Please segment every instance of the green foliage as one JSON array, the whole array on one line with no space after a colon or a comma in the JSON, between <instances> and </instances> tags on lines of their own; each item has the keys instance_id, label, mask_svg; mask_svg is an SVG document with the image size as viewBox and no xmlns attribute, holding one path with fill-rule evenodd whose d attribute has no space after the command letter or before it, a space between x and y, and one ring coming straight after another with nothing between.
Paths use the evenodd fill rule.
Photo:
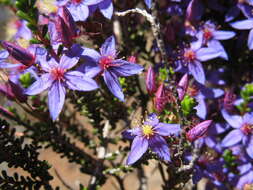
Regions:
<instances>
[{"instance_id":1,"label":"green foliage","mask_svg":"<svg viewBox=\"0 0 253 190\"><path fill-rule=\"evenodd\" d=\"M237 159L235 155L233 155L232 151L228 149L226 149L223 153L223 155L222 156L225 162L225 166L226 168L235 169L237 165L236 161Z\"/></svg>"},{"instance_id":2,"label":"green foliage","mask_svg":"<svg viewBox=\"0 0 253 190\"><path fill-rule=\"evenodd\" d=\"M28 72L26 73L21 75L19 79L19 80L21 84L24 88L28 88L35 80L31 75L32 74Z\"/></svg>"},{"instance_id":3,"label":"green foliage","mask_svg":"<svg viewBox=\"0 0 253 190\"><path fill-rule=\"evenodd\" d=\"M182 109L183 113L185 116L189 116L191 114L195 113L194 108L197 104L195 99L187 95L186 95L182 101L181 104Z\"/></svg>"}]
</instances>

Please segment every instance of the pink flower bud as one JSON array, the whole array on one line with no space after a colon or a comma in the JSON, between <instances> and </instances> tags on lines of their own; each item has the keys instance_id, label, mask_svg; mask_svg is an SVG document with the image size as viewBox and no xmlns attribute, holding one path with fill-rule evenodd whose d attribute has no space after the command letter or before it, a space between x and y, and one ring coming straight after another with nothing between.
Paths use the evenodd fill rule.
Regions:
<instances>
[{"instance_id":1,"label":"pink flower bud","mask_svg":"<svg viewBox=\"0 0 253 190\"><path fill-rule=\"evenodd\" d=\"M173 101L174 101L173 97L170 91L167 89L166 88L163 83L158 87L156 94L155 93L154 105L155 103L155 108L158 112L162 112L168 102Z\"/></svg>"},{"instance_id":2,"label":"pink flower bud","mask_svg":"<svg viewBox=\"0 0 253 190\"><path fill-rule=\"evenodd\" d=\"M13 118L14 116L14 114L9 111L5 108L1 106L0 107L0 114L6 116L4 117Z\"/></svg>"},{"instance_id":3,"label":"pink flower bud","mask_svg":"<svg viewBox=\"0 0 253 190\"><path fill-rule=\"evenodd\" d=\"M208 120L204 121L195 126L186 133L186 136L189 141L192 142L204 136L208 129L208 128L212 122L212 120Z\"/></svg>"},{"instance_id":4,"label":"pink flower bud","mask_svg":"<svg viewBox=\"0 0 253 190\"><path fill-rule=\"evenodd\" d=\"M22 47L13 43L4 41L1 42L2 46L8 51L10 56L19 62L25 65L26 66L30 66L34 64L35 62L35 56L31 53Z\"/></svg>"},{"instance_id":5,"label":"pink flower bud","mask_svg":"<svg viewBox=\"0 0 253 190\"><path fill-rule=\"evenodd\" d=\"M129 57L128 57L127 61L131 63L136 63L136 57L135 56L131 56Z\"/></svg>"},{"instance_id":6,"label":"pink flower bud","mask_svg":"<svg viewBox=\"0 0 253 190\"><path fill-rule=\"evenodd\" d=\"M154 93L155 93L156 89L157 89L156 80L155 73L151 65L148 69L147 73L146 74L146 88L148 92L150 95Z\"/></svg>"},{"instance_id":7,"label":"pink flower bud","mask_svg":"<svg viewBox=\"0 0 253 190\"><path fill-rule=\"evenodd\" d=\"M177 90L179 99L180 101L183 100L184 97L188 87L189 82L188 79L188 74L185 74L181 79L178 84Z\"/></svg>"}]
</instances>

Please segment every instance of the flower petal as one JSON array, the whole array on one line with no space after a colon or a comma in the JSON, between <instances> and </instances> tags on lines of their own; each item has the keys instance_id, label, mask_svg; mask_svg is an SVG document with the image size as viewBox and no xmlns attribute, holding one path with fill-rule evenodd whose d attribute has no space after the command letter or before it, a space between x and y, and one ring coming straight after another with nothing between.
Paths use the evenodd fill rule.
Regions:
<instances>
[{"instance_id":1,"label":"flower petal","mask_svg":"<svg viewBox=\"0 0 253 190\"><path fill-rule=\"evenodd\" d=\"M225 21L228 22L232 21L232 20L240 14L240 9L236 6L232 6L234 7L230 8L225 16Z\"/></svg>"},{"instance_id":2,"label":"flower petal","mask_svg":"<svg viewBox=\"0 0 253 190\"><path fill-rule=\"evenodd\" d=\"M107 70L105 70L104 73L104 80L108 88L114 96L116 96L119 100L124 101L124 95L121 88L120 84L118 80L118 77L113 73Z\"/></svg>"},{"instance_id":3,"label":"flower petal","mask_svg":"<svg viewBox=\"0 0 253 190\"><path fill-rule=\"evenodd\" d=\"M79 59L78 57L72 57L72 58L65 55L63 55L60 60L60 62L59 66L63 69L70 69L72 68L78 63Z\"/></svg>"},{"instance_id":4,"label":"flower petal","mask_svg":"<svg viewBox=\"0 0 253 190\"><path fill-rule=\"evenodd\" d=\"M233 28L241 30L245 30L252 29L253 27L253 19L246 19L248 20L237 21L230 24Z\"/></svg>"},{"instance_id":5,"label":"flower petal","mask_svg":"<svg viewBox=\"0 0 253 190\"><path fill-rule=\"evenodd\" d=\"M154 129L159 135L164 136L174 135L178 135L181 129L179 124L172 124L162 123L158 123L154 128Z\"/></svg>"},{"instance_id":6,"label":"flower petal","mask_svg":"<svg viewBox=\"0 0 253 190\"><path fill-rule=\"evenodd\" d=\"M149 143L151 144L149 144L152 151L156 153L159 157L160 158L163 160L167 161L171 161L170 156L170 151L168 147L168 145L164 138L158 135L153 136L155 137L150 138Z\"/></svg>"},{"instance_id":7,"label":"flower petal","mask_svg":"<svg viewBox=\"0 0 253 190\"><path fill-rule=\"evenodd\" d=\"M136 128L130 129L122 132L122 134L123 138L127 139L132 140L137 136L141 136L142 135L142 131L141 128L137 127Z\"/></svg>"},{"instance_id":8,"label":"flower petal","mask_svg":"<svg viewBox=\"0 0 253 190\"><path fill-rule=\"evenodd\" d=\"M157 125L159 122L158 116L154 113L152 113L148 115L148 117L144 123L144 125L148 125L153 126Z\"/></svg>"},{"instance_id":9,"label":"flower petal","mask_svg":"<svg viewBox=\"0 0 253 190\"><path fill-rule=\"evenodd\" d=\"M192 74L196 81L202 84L204 84L206 79L205 78L205 74L201 63L197 61L193 62L188 64L188 68L191 74Z\"/></svg>"},{"instance_id":10,"label":"flower petal","mask_svg":"<svg viewBox=\"0 0 253 190\"><path fill-rule=\"evenodd\" d=\"M211 48L202 48L200 49L196 52L196 56L199 61L207 61L211 59L213 59L219 57L221 53L220 50L221 49Z\"/></svg>"},{"instance_id":11,"label":"flower petal","mask_svg":"<svg viewBox=\"0 0 253 190\"><path fill-rule=\"evenodd\" d=\"M145 2L146 6L150 9L152 4L152 0L145 0Z\"/></svg>"},{"instance_id":12,"label":"flower petal","mask_svg":"<svg viewBox=\"0 0 253 190\"><path fill-rule=\"evenodd\" d=\"M78 71L69 71L71 72L67 72L64 76L67 80L66 81L67 86L71 89L73 90L84 91L91 91L97 89L98 87L97 83L92 79L88 77L84 74Z\"/></svg>"},{"instance_id":13,"label":"flower petal","mask_svg":"<svg viewBox=\"0 0 253 190\"><path fill-rule=\"evenodd\" d=\"M219 57L224 59L227 60L228 60L228 56L224 48L221 43L217 40L212 40L208 43L208 47L212 47L212 48L217 50L219 53L220 51L220 53Z\"/></svg>"},{"instance_id":14,"label":"flower petal","mask_svg":"<svg viewBox=\"0 0 253 190\"><path fill-rule=\"evenodd\" d=\"M236 34L235 32L231 31L225 31L217 30L219 31L214 31L213 34L214 39L219 40L227 40L233 38Z\"/></svg>"},{"instance_id":15,"label":"flower petal","mask_svg":"<svg viewBox=\"0 0 253 190\"><path fill-rule=\"evenodd\" d=\"M195 97L198 104L198 105L193 108L196 109L197 113L196 114L199 118L204 119L206 119L207 111L207 109L204 98L203 98L199 96L200 97Z\"/></svg>"},{"instance_id":16,"label":"flower petal","mask_svg":"<svg viewBox=\"0 0 253 190\"><path fill-rule=\"evenodd\" d=\"M5 60L7 57L8 59L9 54L8 51L4 50L0 50L0 61Z\"/></svg>"},{"instance_id":17,"label":"flower petal","mask_svg":"<svg viewBox=\"0 0 253 190\"><path fill-rule=\"evenodd\" d=\"M47 74L44 74L39 78L27 89L26 88L25 94L30 95L36 95L47 89L52 85L53 81L53 79L52 79L50 74L49 73L45 73Z\"/></svg>"},{"instance_id":18,"label":"flower petal","mask_svg":"<svg viewBox=\"0 0 253 190\"><path fill-rule=\"evenodd\" d=\"M143 67L137 64L132 63L122 60L116 60L112 63L115 64L119 64L121 65L117 66L110 67L110 70L117 73L117 76L130 76L136 74L137 74L143 71Z\"/></svg>"},{"instance_id":19,"label":"flower petal","mask_svg":"<svg viewBox=\"0 0 253 190\"><path fill-rule=\"evenodd\" d=\"M244 135L240 129L235 129L233 130L225 136L226 137L222 140L221 145L224 147L229 147L235 145L241 141L243 137L243 135Z\"/></svg>"},{"instance_id":20,"label":"flower petal","mask_svg":"<svg viewBox=\"0 0 253 190\"><path fill-rule=\"evenodd\" d=\"M247 145L246 146L246 151L247 153L250 157L251 158L253 159L253 137L252 135Z\"/></svg>"},{"instance_id":21,"label":"flower petal","mask_svg":"<svg viewBox=\"0 0 253 190\"><path fill-rule=\"evenodd\" d=\"M96 50L89 48L83 47L82 57L85 59L88 59L86 58L93 60L95 62L99 62L99 60L101 57L101 56Z\"/></svg>"},{"instance_id":22,"label":"flower petal","mask_svg":"<svg viewBox=\"0 0 253 190\"><path fill-rule=\"evenodd\" d=\"M56 120L60 113L62 109L64 104L66 91L64 86L63 85L60 81L55 81L49 90L48 95L48 101L49 111L51 116L53 120Z\"/></svg>"},{"instance_id":23,"label":"flower petal","mask_svg":"<svg viewBox=\"0 0 253 190\"><path fill-rule=\"evenodd\" d=\"M106 40L101 47L100 51L102 56L112 56L114 58L116 55L115 43L115 39L114 36L112 36L106 39Z\"/></svg>"},{"instance_id":24,"label":"flower petal","mask_svg":"<svg viewBox=\"0 0 253 190\"><path fill-rule=\"evenodd\" d=\"M76 21L84 21L88 18L89 14L89 10L88 6L82 3L78 5L72 4L71 3L68 7L71 14L75 22Z\"/></svg>"},{"instance_id":25,"label":"flower petal","mask_svg":"<svg viewBox=\"0 0 253 190\"><path fill-rule=\"evenodd\" d=\"M138 136L136 136L133 141L131 148L131 150L128 156L128 158L126 164L129 165L133 164L134 163L141 158L142 155L147 151L148 147L148 140L145 138Z\"/></svg>"},{"instance_id":26,"label":"flower petal","mask_svg":"<svg viewBox=\"0 0 253 190\"><path fill-rule=\"evenodd\" d=\"M230 125L234 128L240 128L243 122L242 119L242 117L238 115L231 115L224 109L222 109L221 112L223 117L228 123Z\"/></svg>"},{"instance_id":27,"label":"flower petal","mask_svg":"<svg viewBox=\"0 0 253 190\"><path fill-rule=\"evenodd\" d=\"M253 29L251 30L250 30L247 43L249 49L252 50L253 48Z\"/></svg>"},{"instance_id":28,"label":"flower petal","mask_svg":"<svg viewBox=\"0 0 253 190\"><path fill-rule=\"evenodd\" d=\"M105 17L108 19L111 19L113 12L113 5L112 0L105 0L103 1L98 5L101 12L104 16Z\"/></svg>"}]
</instances>

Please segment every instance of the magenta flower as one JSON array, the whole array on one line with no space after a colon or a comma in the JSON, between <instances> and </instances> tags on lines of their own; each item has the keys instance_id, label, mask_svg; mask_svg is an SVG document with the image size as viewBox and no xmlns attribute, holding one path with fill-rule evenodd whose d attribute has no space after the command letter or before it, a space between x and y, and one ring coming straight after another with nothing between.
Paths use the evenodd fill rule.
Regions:
<instances>
[{"instance_id":1,"label":"magenta flower","mask_svg":"<svg viewBox=\"0 0 253 190\"><path fill-rule=\"evenodd\" d=\"M73 39L74 39L79 36L79 31L73 19L73 18L68 10L65 6L58 8L58 14L53 21L54 22L49 22L49 31L52 44L62 43L64 46L70 48L73 44Z\"/></svg>"},{"instance_id":2,"label":"magenta flower","mask_svg":"<svg viewBox=\"0 0 253 190\"><path fill-rule=\"evenodd\" d=\"M134 129L125 131L123 134L124 137L129 139L133 139L131 150L128 157L127 161L127 165L130 165L134 163L142 157L142 156L148 149L149 148L154 152L162 159L166 161L171 161L170 156L170 151L167 143L164 137L172 135L177 135L180 131L180 126L179 124L175 124L159 123L159 119L155 113L153 113L148 116L148 119L144 122L142 126Z\"/></svg>"},{"instance_id":3,"label":"magenta flower","mask_svg":"<svg viewBox=\"0 0 253 190\"><path fill-rule=\"evenodd\" d=\"M115 96L122 101L124 101L124 95L121 88L118 78L118 77L122 77L129 76L140 73L143 69L143 67L137 64L131 63L127 61L120 59L116 59L117 54L116 51L115 44L115 40L113 36L110 36L104 43L100 49L100 53L92 49L86 48L84 48L84 50L82 54L84 57L88 59L88 62L82 65L79 70L83 71L88 76L93 77L99 74L102 74L105 82L108 88L114 96Z\"/></svg>"},{"instance_id":4,"label":"magenta flower","mask_svg":"<svg viewBox=\"0 0 253 190\"><path fill-rule=\"evenodd\" d=\"M189 83L188 78L188 74L184 74L184 75L180 80L178 84L177 91L179 100L181 101L183 100L188 88Z\"/></svg>"},{"instance_id":5,"label":"magenta flower","mask_svg":"<svg viewBox=\"0 0 253 190\"><path fill-rule=\"evenodd\" d=\"M188 131L186 134L187 139L191 142L192 142L204 136L206 133L208 129L212 122L212 120L207 120L205 121L204 121L198 124Z\"/></svg>"},{"instance_id":6,"label":"magenta flower","mask_svg":"<svg viewBox=\"0 0 253 190\"><path fill-rule=\"evenodd\" d=\"M155 92L157 88L156 82L155 73L151 65L148 69L148 71L146 73L146 79L145 77L146 81L145 79L146 83L146 88L149 94L152 95L154 92L155 94Z\"/></svg>"},{"instance_id":7,"label":"magenta flower","mask_svg":"<svg viewBox=\"0 0 253 190\"><path fill-rule=\"evenodd\" d=\"M231 132L230 131L224 139L223 139L222 143L221 143L223 147L230 147L239 143L241 143L246 147L246 151L248 155L252 158L253 158L253 148L252 150L253 142L253 113L247 113L243 116L235 115L229 115L226 110L222 109L222 114L224 118L228 123L230 126L234 128Z\"/></svg>"},{"instance_id":8,"label":"magenta flower","mask_svg":"<svg viewBox=\"0 0 253 190\"><path fill-rule=\"evenodd\" d=\"M221 53L219 49L215 49L210 47L206 48L203 48L201 47L202 43L202 36L200 36L198 40L198 41L191 43L189 48L185 48L181 56L182 56L182 63L186 66L187 66L190 73L192 74L196 81L202 84L204 84L206 79L203 67L201 63L202 61L206 61L219 57Z\"/></svg>"},{"instance_id":9,"label":"magenta flower","mask_svg":"<svg viewBox=\"0 0 253 190\"><path fill-rule=\"evenodd\" d=\"M25 65L26 66L30 66L34 64L36 59L34 54L33 54L24 48L20 46L10 42L4 41L1 42L1 43L4 48L8 51L9 55L17 61Z\"/></svg>"},{"instance_id":10,"label":"magenta flower","mask_svg":"<svg viewBox=\"0 0 253 190\"><path fill-rule=\"evenodd\" d=\"M77 64L78 60L77 58L71 58L63 55L58 64L52 57L49 61L41 60L40 64L41 68L45 73L42 74L39 79L32 84L26 91L26 95L35 95L40 94L43 90L48 90L48 101L49 111L51 116L53 120L56 120L62 109L64 104L66 91L66 87L72 90L83 91L89 91L94 90L99 87L94 80L88 77L84 74L78 71L66 71L72 68Z\"/></svg>"}]
</instances>

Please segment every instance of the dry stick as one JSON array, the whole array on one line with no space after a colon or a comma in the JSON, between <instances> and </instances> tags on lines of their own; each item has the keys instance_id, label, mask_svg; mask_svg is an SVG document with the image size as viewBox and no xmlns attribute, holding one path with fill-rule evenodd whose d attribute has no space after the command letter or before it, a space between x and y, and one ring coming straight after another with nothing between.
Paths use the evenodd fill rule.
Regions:
<instances>
[{"instance_id":1,"label":"dry stick","mask_svg":"<svg viewBox=\"0 0 253 190\"><path fill-rule=\"evenodd\" d=\"M73 188L64 181L60 174L57 170L58 169L54 168L55 173L58 178L66 188L70 190L75 190Z\"/></svg>"},{"instance_id":2,"label":"dry stick","mask_svg":"<svg viewBox=\"0 0 253 190\"><path fill-rule=\"evenodd\" d=\"M157 45L159 49L161 54L162 62L166 64L166 66L168 62L167 60L167 56L164 42L161 36L160 28L160 24L155 17L146 11L146 10L138 8L134 8L136 9L130 9L126 11L120 12L115 12L115 15L121 17L125 16L132 13L137 13L145 17L147 20L151 25L152 31L157 43Z\"/></svg>"}]
</instances>

